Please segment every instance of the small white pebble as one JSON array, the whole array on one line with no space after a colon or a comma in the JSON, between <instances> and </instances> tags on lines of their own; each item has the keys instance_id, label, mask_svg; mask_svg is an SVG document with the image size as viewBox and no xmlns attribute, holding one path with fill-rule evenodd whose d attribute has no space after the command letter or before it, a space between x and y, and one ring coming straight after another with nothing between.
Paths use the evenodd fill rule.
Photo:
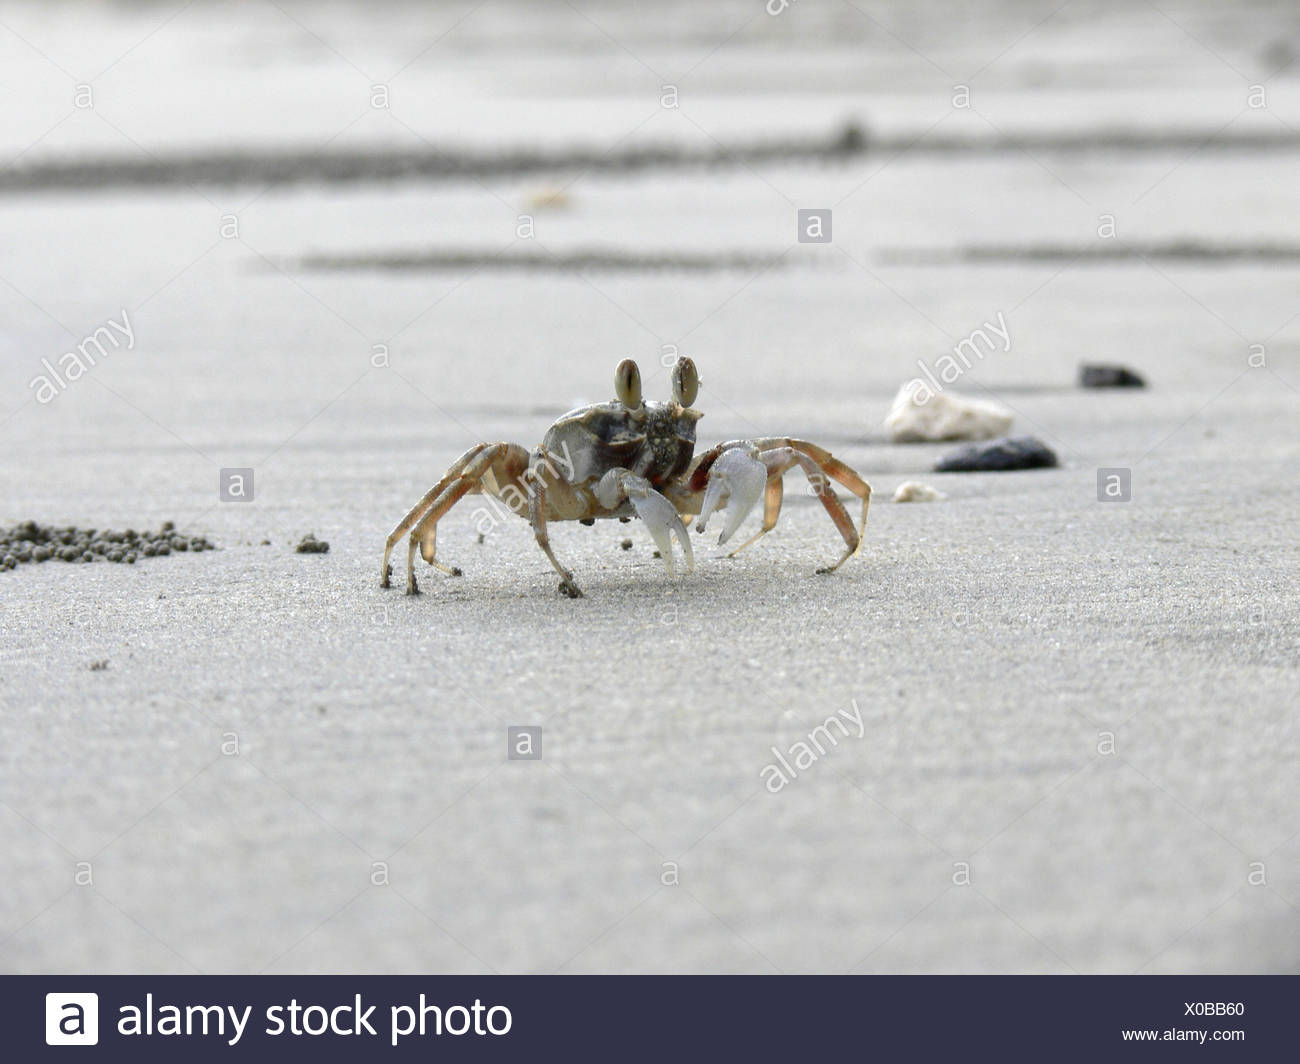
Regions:
<instances>
[{"instance_id":1,"label":"small white pebble","mask_svg":"<svg viewBox=\"0 0 1300 1064\"><path fill-rule=\"evenodd\" d=\"M907 481L899 486L893 496L893 502L899 503L906 502L928 502L937 501L947 498L944 494L926 484L915 481Z\"/></svg>"}]
</instances>

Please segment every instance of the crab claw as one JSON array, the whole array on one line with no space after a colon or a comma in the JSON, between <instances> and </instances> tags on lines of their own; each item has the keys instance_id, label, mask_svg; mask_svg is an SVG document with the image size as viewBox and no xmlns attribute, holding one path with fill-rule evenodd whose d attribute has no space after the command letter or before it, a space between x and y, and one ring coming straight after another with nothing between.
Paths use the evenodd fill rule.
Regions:
<instances>
[{"instance_id":1,"label":"crab claw","mask_svg":"<svg viewBox=\"0 0 1300 1064\"><path fill-rule=\"evenodd\" d=\"M685 557L688 572L694 569L693 551L685 525L673 504L664 496L652 488L646 479L622 470L610 470L597 485L596 494L600 502L609 509L613 509L621 495L630 502L645 525L656 545L670 575L675 575L671 536L675 535Z\"/></svg>"},{"instance_id":2,"label":"crab claw","mask_svg":"<svg viewBox=\"0 0 1300 1064\"><path fill-rule=\"evenodd\" d=\"M670 575L675 575L671 537L670 533L675 535L685 558L688 572L694 569L693 552L685 524L671 503L662 495L652 489L643 498L629 493L629 498L657 546Z\"/></svg>"},{"instance_id":3,"label":"crab claw","mask_svg":"<svg viewBox=\"0 0 1300 1064\"><path fill-rule=\"evenodd\" d=\"M769 470L764 463L740 447L724 450L710 468L708 484L697 523L700 533L705 532L708 519L718 510L725 507L726 519L718 544L726 544L764 493Z\"/></svg>"}]
</instances>

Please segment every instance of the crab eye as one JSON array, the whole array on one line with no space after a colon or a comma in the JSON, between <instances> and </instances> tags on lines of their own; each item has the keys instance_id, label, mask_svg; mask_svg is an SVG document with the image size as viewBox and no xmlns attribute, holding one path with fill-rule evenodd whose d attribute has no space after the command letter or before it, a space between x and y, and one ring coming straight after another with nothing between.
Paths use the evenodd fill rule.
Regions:
<instances>
[{"instance_id":1,"label":"crab eye","mask_svg":"<svg viewBox=\"0 0 1300 1064\"><path fill-rule=\"evenodd\" d=\"M639 407L642 403L642 389L640 372L636 363L630 359L625 359L617 367L615 377L616 396L619 402L628 407L633 408Z\"/></svg>"},{"instance_id":2,"label":"crab eye","mask_svg":"<svg viewBox=\"0 0 1300 1064\"><path fill-rule=\"evenodd\" d=\"M688 407L693 404L697 396L700 383L695 365L691 359L683 357L676 362L672 371L672 386L674 398L680 405Z\"/></svg>"}]
</instances>

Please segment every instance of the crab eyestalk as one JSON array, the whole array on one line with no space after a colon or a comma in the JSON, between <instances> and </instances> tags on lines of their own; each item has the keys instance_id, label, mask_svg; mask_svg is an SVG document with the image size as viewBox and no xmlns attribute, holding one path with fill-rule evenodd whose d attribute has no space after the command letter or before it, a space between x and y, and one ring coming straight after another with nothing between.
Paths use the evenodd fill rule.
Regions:
<instances>
[{"instance_id":1,"label":"crab eyestalk","mask_svg":"<svg viewBox=\"0 0 1300 1064\"><path fill-rule=\"evenodd\" d=\"M671 377L674 400L682 407L691 407L697 398L700 383L697 370L692 360L686 357L681 357L673 366Z\"/></svg>"},{"instance_id":2,"label":"crab eyestalk","mask_svg":"<svg viewBox=\"0 0 1300 1064\"><path fill-rule=\"evenodd\" d=\"M641 376L637 364L632 359L624 359L617 367L615 377L616 399L625 406L631 409L639 408L643 402Z\"/></svg>"}]
</instances>

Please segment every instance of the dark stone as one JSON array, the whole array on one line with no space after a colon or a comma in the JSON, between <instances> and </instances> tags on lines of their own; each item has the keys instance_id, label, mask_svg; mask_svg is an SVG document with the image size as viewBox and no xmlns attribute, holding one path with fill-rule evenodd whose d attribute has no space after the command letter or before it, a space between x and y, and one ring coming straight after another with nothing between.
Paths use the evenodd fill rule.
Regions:
<instances>
[{"instance_id":1,"label":"dark stone","mask_svg":"<svg viewBox=\"0 0 1300 1064\"><path fill-rule=\"evenodd\" d=\"M1146 382L1141 376L1124 366L1116 364L1082 363L1079 369L1079 387L1097 389L1106 388L1146 388Z\"/></svg>"},{"instance_id":2,"label":"dark stone","mask_svg":"<svg viewBox=\"0 0 1300 1064\"><path fill-rule=\"evenodd\" d=\"M934 465L933 472L948 472L1010 471L1023 469L1055 467L1059 464L1055 453L1037 438L1025 436L967 444L947 454Z\"/></svg>"}]
</instances>

